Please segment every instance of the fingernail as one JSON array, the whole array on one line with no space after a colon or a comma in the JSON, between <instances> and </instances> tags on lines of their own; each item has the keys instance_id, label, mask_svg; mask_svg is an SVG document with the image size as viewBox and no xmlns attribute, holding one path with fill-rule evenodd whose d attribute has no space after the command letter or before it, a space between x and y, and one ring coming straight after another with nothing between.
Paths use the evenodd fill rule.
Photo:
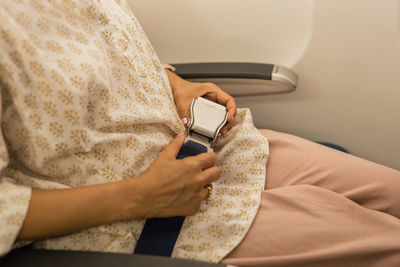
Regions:
<instances>
[{"instance_id":1,"label":"fingernail","mask_svg":"<svg viewBox=\"0 0 400 267\"><path fill-rule=\"evenodd\" d=\"M188 119L186 117L182 117L184 118L181 118L181 120L184 126L185 124L185 127L188 122Z\"/></svg>"},{"instance_id":2,"label":"fingernail","mask_svg":"<svg viewBox=\"0 0 400 267\"><path fill-rule=\"evenodd\" d=\"M224 135L228 132L227 131L225 128L222 133L222 135Z\"/></svg>"}]
</instances>

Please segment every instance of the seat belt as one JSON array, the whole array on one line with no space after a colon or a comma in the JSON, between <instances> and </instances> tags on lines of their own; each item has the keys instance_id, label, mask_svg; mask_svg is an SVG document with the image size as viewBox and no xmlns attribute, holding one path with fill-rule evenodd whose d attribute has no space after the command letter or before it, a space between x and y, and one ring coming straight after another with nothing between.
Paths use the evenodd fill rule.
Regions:
<instances>
[{"instance_id":1,"label":"seat belt","mask_svg":"<svg viewBox=\"0 0 400 267\"><path fill-rule=\"evenodd\" d=\"M203 153L212 151L210 144L218 138L218 133L226 122L227 118L227 112L225 107L201 97L192 100L190 108L191 118L188 128L188 135L178 154L177 159L182 159L186 157L193 156ZM134 254L146 254L170 257L173 251L177 239L184 221L185 217L180 216L165 218L151 218L147 219L137 243Z\"/></svg>"}]
</instances>

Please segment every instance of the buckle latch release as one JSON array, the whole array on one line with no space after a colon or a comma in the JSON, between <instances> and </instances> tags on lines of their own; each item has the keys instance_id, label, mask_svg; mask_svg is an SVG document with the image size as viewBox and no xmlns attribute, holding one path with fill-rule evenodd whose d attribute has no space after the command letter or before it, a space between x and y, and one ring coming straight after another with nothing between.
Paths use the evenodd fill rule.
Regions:
<instances>
[{"instance_id":1,"label":"buckle latch release","mask_svg":"<svg viewBox=\"0 0 400 267\"><path fill-rule=\"evenodd\" d=\"M188 135L186 139L195 142L199 143L207 147L207 151L212 151L210 144L215 141L218 136L219 132L226 122L228 114L224 106L208 100L201 97L197 97L199 98L193 99L190 107L191 117L188 128Z\"/></svg>"}]
</instances>

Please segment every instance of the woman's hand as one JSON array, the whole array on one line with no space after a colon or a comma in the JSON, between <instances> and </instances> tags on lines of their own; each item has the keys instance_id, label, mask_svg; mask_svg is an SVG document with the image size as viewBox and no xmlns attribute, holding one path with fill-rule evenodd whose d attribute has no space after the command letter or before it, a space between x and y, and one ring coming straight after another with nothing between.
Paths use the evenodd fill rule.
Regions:
<instances>
[{"instance_id":1,"label":"woman's hand","mask_svg":"<svg viewBox=\"0 0 400 267\"><path fill-rule=\"evenodd\" d=\"M184 141L184 134L177 136L159 155L153 164L141 175L134 179L129 179L116 182L64 189L44 190L33 190L27 214L17 240L38 240L63 235L99 225L118 221L154 217L165 217L194 214L199 208L201 202L208 194L208 190L203 187L220 178L221 170L215 166L217 159L215 153L206 153L179 160L175 159Z\"/></svg>"},{"instance_id":2,"label":"woman's hand","mask_svg":"<svg viewBox=\"0 0 400 267\"><path fill-rule=\"evenodd\" d=\"M225 126L221 129L220 133L223 135L232 128L234 120L237 110L236 104L234 98L222 90L221 88L214 84L210 83L193 83L182 79L171 71L166 70L171 86L173 94L179 116L186 127L189 119L189 112L191 103L193 99L200 96L225 106L228 112L227 122Z\"/></svg>"},{"instance_id":3,"label":"woman's hand","mask_svg":"<svg viewBox=\"0 0 400 267\"><path fill-rule=\"evenodd\" d=\"M182 159L176 159L180 149L184 142L185 136L181 134L174 138L170 143L159 155L150 167L141 175L134 179L137 189L135 192L140 192L141 206L143 213L142 217L146 218L159 217L167 217L192 215L198 211L201 203L208 195L208 190L203 187L217 180L221 174L221 170L215 166L217 159L216 154L212 152Z\"/></svg>"}]
</instances>

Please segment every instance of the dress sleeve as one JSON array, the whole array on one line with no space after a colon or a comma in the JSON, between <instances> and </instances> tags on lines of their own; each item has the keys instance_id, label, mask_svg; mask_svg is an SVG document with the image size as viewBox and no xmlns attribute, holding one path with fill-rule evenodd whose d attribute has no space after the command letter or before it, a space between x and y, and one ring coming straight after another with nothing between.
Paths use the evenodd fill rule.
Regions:
<instances>
[{"instance_id":1,"label":"dress sleeve","mask_svg":"<svg viewBox=\"0 0 400 267\"><path fill-rule=\"evenodd\" d=\"M0 178L0 257L11 250L22 226L28 209L31 195L31 188L16 184L13 179L1 175ZM8 151L1 131L0 133L0 174L2 174L8 163ZM1 120L1 107L0 105L0 122ZM0 82L1 91L3 89ZM1 100L1 93L0 95L0 102Z\"/></svg>"},{"instance_id":2,"label":"dress sleeve","mask_svg":"<svg viewBox=\"0 0 400 267\"><path fill-rule=\"evenodd\" d=\"M9 155L3 135L3 128L0 132L0 257L11 250L22 226L28 209L31 195L31 188L16 184L14 180L9 177L4 177L4 170L7 166L9 161ZM8 20L7 14L0 3L0 91L1 89L0 100L1 104L0 109L0 122L3 122L2 117L2 108L3 104L2 99L6 84L10 82L10 78L8 76L12 75L9 68L7 68L8 52L11 46L10 44L10 34L4 27Z\"/></svg>"},{"instance_id":3,"label":"dress sleeve","mask_svg":"<svg viewBox=\"0 0 400 267\"><path fill-rule=\"evenodd\" d=\"M23 224L24 220L28 207L30 199L31 193L31 189L28 187L18 185L14 183L12 179L2 177L0 180L0 256L2 256L9 252L12 248L20 230Z\"/></svg>"}]
</instances>

